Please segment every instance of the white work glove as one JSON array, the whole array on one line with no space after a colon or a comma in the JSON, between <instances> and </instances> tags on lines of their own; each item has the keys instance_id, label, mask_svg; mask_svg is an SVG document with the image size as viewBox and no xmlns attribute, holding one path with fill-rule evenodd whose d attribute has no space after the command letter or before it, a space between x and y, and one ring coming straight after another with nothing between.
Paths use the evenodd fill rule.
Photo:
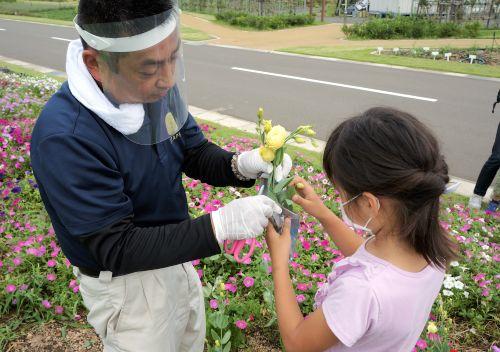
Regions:
<instances>
[{"instance_id":1,"label":"white work glove","mask_svg":"<svg viewBox=\"0 0 500 352\"><path fill-rule=\"evenodd\" d=\"M211 212L211 217L217 242L221 243L225 240L238 240L254 238L263 233L268 224L268 219L275 213L280 214L282 210L275 202L266 196L262 195L258 195L234 200L216 211Z\"/></svg>"},{"instance_id":2,"label":"white work glove","mask_svg":"<svg viewBox=\"0 0 500 352\"><path fill-rule=\"evenodd\" d=\"M263 160L258 149L259 148L244 152L239 155L237 164L239 172L244 176L251 179L256 179L260 177L268 178L273 169L271 163ZM287 177L291 170L292 166L292 161L289 155L285 153L283 157L283 161L280 165L276 167L275 174L275 180L278 182Z\"/></svg>"}]
</instances>

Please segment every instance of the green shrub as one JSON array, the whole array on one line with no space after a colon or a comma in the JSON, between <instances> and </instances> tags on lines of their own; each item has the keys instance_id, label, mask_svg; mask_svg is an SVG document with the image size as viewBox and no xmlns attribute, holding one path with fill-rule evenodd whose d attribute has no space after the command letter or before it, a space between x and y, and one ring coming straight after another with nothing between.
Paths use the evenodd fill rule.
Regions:
<instances>
[{"instance_id":1,"label":"green shrub","mask_svg":"<svg viewBox=\"0 0 500 352\"><path fill-rule=\"evenodd\" d=\"M240 12L223 12L216 15L216 19L234 26L252 28L261 30L272 29L280 29L289 27L309 25L314 24L314 16L306 15L287 15L265 16L258 16Z\"/></svg>"},{"instance_id":2,"label":"green shrub","mask_svg":"<svg viewBox=\"0 0 500 352\"><path fill-rule=\"evenodd\" d=\"M414 39L425 38L471 37L474 38L480 35L481 24L477 22L462 25L453 22L439 23L428 19L416 17L399 16L394 18L377 18L364 23L356 24L349 26L344 26L342 29L345 35L349 38L376 39L410 38Z\"/></svg>"}]
</instances>

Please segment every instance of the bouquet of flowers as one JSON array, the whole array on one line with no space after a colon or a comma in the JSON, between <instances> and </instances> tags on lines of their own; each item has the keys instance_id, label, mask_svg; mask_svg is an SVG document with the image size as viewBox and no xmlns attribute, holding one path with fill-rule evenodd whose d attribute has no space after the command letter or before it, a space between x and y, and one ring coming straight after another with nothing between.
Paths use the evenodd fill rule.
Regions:
<instances>
[{"instance_id":1,"label":"bouquet of flowers","mask_svg":"<svg viewBox=\"0 0 500 352\"><path fill-rule=\"evenodd\" d=\"M294 141L300 144L306 143L306 138L308 138L313 146L317 146L315 142L312 138L316 134L310 125L300 126L292 132L287 132L285 128L279 125L273 126L271 120L264 119L264 113L262 108L259 108L258 115L257 132L261 143L260 150L261 157L266 161L272 163L273 169L267 181L262 186L266 189L263 193L279 204L283 209L292 210L293 203L291 199L295 192L294 187L288 187L289 183L293 180L293 176L280 180L276 180L276 171L278 167L282 163L289 142Z\"/></svg>"}]
</instances>

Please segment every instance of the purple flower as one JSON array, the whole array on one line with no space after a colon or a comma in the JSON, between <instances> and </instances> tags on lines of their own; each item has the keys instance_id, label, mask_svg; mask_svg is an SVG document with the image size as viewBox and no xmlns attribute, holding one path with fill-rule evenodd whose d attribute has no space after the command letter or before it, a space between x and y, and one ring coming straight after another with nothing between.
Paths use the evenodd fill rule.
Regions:
<instances>
[{"instance_id":1,"label":"purple flower","mask_svg":"<svg viewBox=\"0 0 500 352\"><path fill-rule=\"evenodd\" d=\"M305 301L306 299L304 295L302 294L300 294L296 296L296 299L298 303L301 303Z\"/></svg>"},{"instance_id":2,"label":"purple flower","mask_svg":"<svg viewBox=\"0 0 500 352\"><path fill-rule=\"evenodd\" d=\"M235 322L236 327L237 327L242 330L246 329L247 325L246 321L242 320L239 320Z\"/></svg>"},{"instance_id":3,"label":"purple flower","mask_svg":"<svg viewBox=\"0 0 500 352\"><path fill-rule=\"evenodd\" d=\"M16 286L12 284L8 284L5 289L7 293L11 293L15 292L17 288L16 287Z\"/></svg>"},{"instance_id":4,"label":"purple flower","mask_svg":"<svg viewBox=\"0 0 500 352\"><path fill-rule=\"evenodd\" d=\"M61 306L56 306L54 310L55 312L55 314L59 315L63 314L64 310L65 309Z\"/></svg>"},{"instance_id":5,"label":"purple flower","mask_svg":"<svg viewBox=\"0 0 500 352\"><path fill-rule=\"evenodd\" d=\"M213 300L210 300L209 304L212 309L217 309L218 307L218 303L216 299L211 299Z\"/></svg>"},{"instance_id":6,"label":"purple flower","mask_svg":"<svg viewBox=\"0 0 500 352\"><path fill-rule=\"evenodd\" d=\"M17 194L21 192L21 188L17 186L13 188L12 189L12 193Z\"/></svg>"},{"instance_id":7,"label":"purple flower","mask_svg":"<svg viewBox=\"0 0 500 352\"><path fill-rule=\"evenodd\" d=\"M423 350L427 348L427 342L425 340L419 339L416 344L416 345L419 349Z\"/></svg>"},{"instance_id":8,"label":"purple flower","mask_svg":"<svg viewBox=\"0 0 500 352\"><path fill-rule=\"evenodd\" d=\"M243 281L244 286L248 288L253 286L254 284L254 279L251 277L245 277L245 279Z\"/></svg>"}]
</instances>

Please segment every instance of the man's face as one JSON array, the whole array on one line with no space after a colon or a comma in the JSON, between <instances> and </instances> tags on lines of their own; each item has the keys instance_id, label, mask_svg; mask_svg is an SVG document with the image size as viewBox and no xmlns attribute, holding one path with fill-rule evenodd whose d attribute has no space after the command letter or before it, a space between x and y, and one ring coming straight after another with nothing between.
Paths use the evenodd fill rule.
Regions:
<instances>
[{"instance_id":1,"label":"man's face","mask_svg":"<svg viewBox=\"0 0 500 352\"><path fill-rule=\"evenodd\" d=\"M168 91L175 85L175 79L176 61L179 54L181 42L177 31L158 44L150 48L140 51L123 54L115 61L116 65L114 70L110 68L109 60L114 60L114 57L105 57L110 53L102 53L98 58L101 81L102 86L105 93L111 95L113 99L120 103L149 103L157 101L166 95Z\"/></svg>"}]
</instances>

